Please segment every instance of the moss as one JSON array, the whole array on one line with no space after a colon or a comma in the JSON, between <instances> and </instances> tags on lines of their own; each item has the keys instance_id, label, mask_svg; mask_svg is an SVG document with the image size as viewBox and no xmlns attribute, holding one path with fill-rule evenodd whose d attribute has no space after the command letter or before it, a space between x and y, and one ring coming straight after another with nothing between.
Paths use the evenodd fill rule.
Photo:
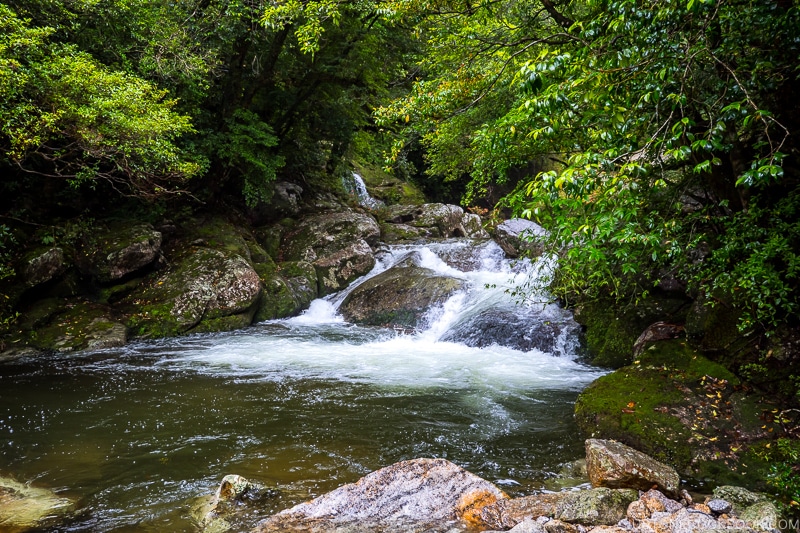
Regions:
<instances>
[{"instance_id":1,"label":"moss","mask_svg":"<svg viewBox=\"0 0 800 533\"><path fill-rule=\"evenodd\" d=\"M203 319L198 325L191 329L191 333L200 333L221 332L230 331L243 328L252 324L253 318L253 313L247 313L237 314L210 319Z\"/></svg>"},{"instance_id":2,"label":"moss","mask_svg":"<svg viewBox=\"0 0 800 533\"><path fill-rule=\"evenodd\" d=\"M576 402L575 415L579 426L592 436L619 440L675 467L698 484L721 481L752 487L761 487L769 466L759 459L758 448L769 442L772 430L763 423L762 414L772 407L757 396L745 393L739 380L729 370L697 353L685 342L674 340L653 343L634 364L624 367L597 380L583 391Z\"/></svg>"},{"instance_id":3,"label":"moss","mask_svg":"<svg viewBox=\"0 0 800 533\"><path fill-rule=\"evenodd\" d=\"M426 199L423 193L412 183L400 180L387 173L378 165L360 161L354 161L353 165L357 173L361 176L372 196L384 202L388 205L400 204L405 205L420 205L426 203Z\"/></svg>"},{"instance_id":4,"label":"moss","mask_svg":"<svg viewBox=\"0 0 800 533\"><path fill-rule=\"evenodd\" d=\"M221 218L212 218L212 219L202 222L192 230L193 235L206 241L206 245L211 248L232 252L245 258L250 260L250 248L240 229L226 220Z\"/></svg>"},{"instance_id":5,"label":"moss","mask_svg":"<svg viewBox=\"0 0 800 533\"><path fill-rule=\"evenodd\" d=\"M112 311L106 306L84 301L53 299L39 301L26 316L23 330L11 341L16 344L21 343L40 350L51 350L68 352L87 348L95 336L114 327L116 323L110 318Z\"/></svg>"}]
</instances>

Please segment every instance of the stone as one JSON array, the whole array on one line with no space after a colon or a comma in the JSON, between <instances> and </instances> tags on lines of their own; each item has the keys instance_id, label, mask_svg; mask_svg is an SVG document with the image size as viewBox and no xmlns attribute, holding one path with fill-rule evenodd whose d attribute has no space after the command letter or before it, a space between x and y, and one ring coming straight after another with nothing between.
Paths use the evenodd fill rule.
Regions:
<instances>
[{"instance_id":1,"label":"stone","mask_svg":"<svg viewBox=\"0 0 800 533\"><path fill-rule=\"evenodd\" d=\"M711 530L716 529L718 525L716 520L711 515L701 512L685 508L671 516L671 533L696 533L705 530Z\"/></svg>"},{"instance_id":2,"label":"stone","mask_svg":"<svg viewBox=\"0 0 800 533\"><path fill-rule=\"evenodd\" d=\"M758 531L772 531L778 529L782 517L777 507L771 501L760 501L749 506L740 514L740 518L749 526Z\"/></svg>"},{"instance_id":3,"label":"stone","mask_svg":"<svg viewBox=\"0 0 800 533\"><path fill-rule=\"evenodd\" d=\"M648 508L645 503L640 500L636 500L629 505L626 514L627 518L631 523L636 524L645 519L650 518L651 512Z\"/></svg>"},{"instance_id":4,"label":"stone","mask_svg":"<svg viewBox=\"0 0 800 533\"><path fill-rule=\"evenodd\" d=\"M714 498L722 499L728 501L732 505L734 512L739 513L749 506L767 499L763 494L751 491L742 487L730 485L723 485L716 487L713 491Z\"/></svg>"},{"instance_id":5,"label":"stone","mask_svg":"<svg viewBox=\"0 0 800 533\"><path fill-rule=\"evenodd\" d=\"M662 492L652 489L642 494L639 499L646 507L649 513L656 513L660 512L675 513L684 507L678 502L665 496Z\"/></svg>"},{"instance_id":6,"label":"stone","mask_svg":"<svg viewBox=\"0 0 800 533\"><path fill-rule=\"evenodd\" d=\"M420 324L426 312L435 306L441 304L462 287L464 282L460 279L436 274L433 270L409 264L402 264L393 267L367 280L352 291L341 304L339 311L346 320L359 324L368 325L394 326L414 328Z\"/></svg>"},{"instance_id":7,"label":"stone","mask_svg":"<svg viewBox=\"0 0 800 533\"><path fill-rule=\"evenodd\" d=\"M90 323L86 331L86 341L88 349L101 349L124 346L127 342L127 328L121 323L103 317L94 319Z\"/></svg>"},{"instance_id":8,"label":"stone","mask_svg":"<svg viewBox=\"0 0 800 533\"><path fill-rule=\"evenodd\" d=\"M279 495L278 491L274 490L235 474L225 475L213 496L199 498L191 510L193 518L203 533L221 533L233 530L239 530L236 526L237 519L242 517L268 499Z\"/></svg>"},{"instance_id":9,"label":"stone","mask_svg":"<svg viewBox=\"0 0 800 533\"><path fill-rule=\"evenodd\" d=\"M511 499L504 499L483 508L481 512L481 520L492 528L502 530L512 528L527 518L547 517L551 518L555 516L558 503L566 496L567 492L558 492L556 493L546 493Z\"/></svg>"},{"instance_id":10,"label":"stone","mask_svg":"<svg viewBox=\"0 0 800 533\"><path fill-rule=\"evenodd\" d=\"M57 496L53 491L20 483L10 478L0 477L0 530L6 533L16 533L54 526L61 520L67 517L75 508L75 502L67 498Z\"/></svg>"},{"instance_id":11,"label":"stone","mask_svg":"<svg viewBox=\"0 0 800 533\"><path fill-rule=\"evenodd\" d=\"M478 239L486 238L486 234L482 230L479 217L475 220L474 215L465 215L463 209L454 205L434 203L419 205L397 205L388 207L383 217L387 225L402 225L407 235L405 239L396 234L391 237L393 242L423 238L447 238L468 237ZM393 234L392 229L387 229L385 233ZM465 221L468 227L464 225Z\"/></svg>"},{"instance_id":12,"label":"stone","mask_svg":"<svg viewBox=\"0 0 800 533\"><path fill-rule=\"evenodd\" d=\"M481 509L507 497L502 491L492 484L443 459L415 459L398 463L371 473L354 483L343 486L327 494L274 515L259 524L254 531L262 533L301 531L309 533L326 532L420 531L458 521L476 530L484 525L481 519Z\"/></svg>"},{"instance_id":13,"label":"stone","mask_svg":"<svg viewBox=\"0 0 800 533\"><path fill-rule=\"evenodd\" d=\"M284 181L274 182L273 189L273 196L270 205L282 214L290 216L296 216L300 211L303 189L300 185Z\"/></svg>"},{"instance_id":14,"label":"stone","mask_svg":"<svg viewBox=\"0 0 800 533\"><path fill-rule=\"evenodd\" d=\"M546 230L537 224L527 219L514 218L501 222L495 229L494 234L495 240L506 253L510 257L519 257L526 254L530 257L538 257L543 253L544 248L541 240L549 234Z\"/></svg>"},{"instance_id":15,"label":"stone","mask_svg":"<svg viewBox=\"0 0 800 533\"><path fill-rule=\"evenodd\" d=\"M366 214L349 211L318 214L304 219L292 229L284 232L282 237L281 252L283 261L304 261L312 264L317 272L319 297L344 289L355 279L368 273L374 267L375 263L372 247L377 246L381 231L375 219Z\"/></svg>"},{"instance_id":16,"label":"stone","mask_svg":"<svg viewBox=\"0 0 800 533\"><path fill-rule=\"evenodd\" d=\"M477 214L471 213L465 213L462 218L462 227L464 228L465 236L466 237L477 240L486 240L490 239L490 235L483 227L481 218Z\"/></svg>"},{"instance_id":17,"label":"stone","mask_svg":"<svg viewBox=\"0 0 800 533\"><path fill-rule=\"evenodd\" d=\"M246 259L233 252L204 248L200 248L191 252L175 263L165 272L148 280L144 286L127 297L123 303L132 311L130 326L136 336L160 337L176 335L190 331L218 331L236 329L250 324L262 293L261 278Z\"/></svg>"},{"instance_id":18,"label":"stone","mask_svg":"<svg viewBox=\"0 0 800 533\"><path fill-rule=\"evenodd\" d=\"M544 523L543 527L546 533L579 533L580 530L573 524L556 519Z\"/></svg>"},{"instance_id":19,"label":"stone","mask_svg":"<svg viewBox=\"0 0 800 533\"><path fill-rule=\"evenodd\" d=\"M91 276L101 283L109 283L119 280L135 273L153 264L161 255L162 234L148 224L136 224L132 225L121 225L99 231L91 236L84 245L79 248L79 256L78 265L82 272Z\"/></svg>"},{"instance_id":20,"label":"stone","mask_svg":"<svg viewBox=\"0 0 800 533\"><path fill-rule=\"evenodd\" d=\"M729 513L732 511L732 504L726 500L718 498L710 499L706 504L711 511L712 512L717 515Z\"/></svg>"},{"instance_id":21,"label":"stone","mask_svg":"<svg viewBox=\"0 0 800 533\"><path fill-rule=\"evenodd\" d=\"M671 467L659 462L647 455L614 440L588 439L585 444L586 449L587 469L590 481L594 486L614 488L632 488L642 490L647 490L655 486L662 492L670 496L678 496L680 480L678 473Z\"/></svg>"},{"instance_id":22,"label":"stone","mask_svg":"<svg viewBox=\"0 0 800 533\"><path fill-rule=\"evenodd\" d=\"M631 489L613 489L601 487L587 490L568 492L556 505L555 518L567 522L588 525L613 525L625 518L628 506L638 498L638 492Z\"/></svg>"},{"instance_id":23,"label":"stone","mask_svg":"<svg viewBox=\"0 0 800 533\"><path fill-rule=\"evenodd\" d=\"M58 247L50 247L52 248L38 249L27 254L18 269L21 276L27 286L32 287L46 283L59 277L66 271L67 267L62 249Z\"/></svg>"}]
</instances>

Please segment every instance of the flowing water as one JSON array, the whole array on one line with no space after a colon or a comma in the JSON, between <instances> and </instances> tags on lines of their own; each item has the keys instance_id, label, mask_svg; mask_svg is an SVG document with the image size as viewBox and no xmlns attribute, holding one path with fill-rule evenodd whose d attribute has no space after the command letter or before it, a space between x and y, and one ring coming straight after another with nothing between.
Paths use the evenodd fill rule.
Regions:
<instances>
[{"instance_id":1,"label":"flowing water","mask_svg":"<svg viewBox=\"0 0 800 533\"><path fill-rule=\"evenodd\" d=\"M547 266L507 262L494 242L475 246L465 240L420 247L394 247L383 252L372 276L412 253L423 266L465 280L467 288L430 313L415 333L360 327L344 322L335 312L344 294L317 301L299 318L266 322L237 332L140 343L121 349L18 360L0 365L0 473L78 499L80 509L72 522L51 531L127 532L196 530L189 511L198 497L212 493L224 474L235 473L280 489L281 493L267 508L246 518L241 527L248 527L264 516L323 493L396 461L419 457L443 457L495 483L513 495L542 489L564 463L582 457L582 442L572 419L572 406L579 391L602 373L578 362L576 327L566 312L537 298L519 305L508 292ZM521 317L518 341L534 340L547 349L517 350L512 338L482 338L471 327L488 317Z\"/></svg>"}]
</instances>

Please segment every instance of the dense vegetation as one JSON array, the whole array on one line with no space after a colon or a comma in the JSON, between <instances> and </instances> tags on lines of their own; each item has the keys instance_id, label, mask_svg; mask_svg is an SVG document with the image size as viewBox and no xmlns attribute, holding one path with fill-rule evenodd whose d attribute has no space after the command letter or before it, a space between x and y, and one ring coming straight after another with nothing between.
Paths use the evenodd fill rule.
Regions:
<instances>
[{"instance_id":1,"label":"dense vegetation","mask_svg":"<svg viewBox=\"0 0 800 533\"><path fill-rule=\"evenodd\" d=\"M633 305L670 284L707 306L734 309L740 331L752 339L750 354L736 369L792 399L800 388L800 355L783 348L796 342L800 309L800 191L798 164L800 113L800 7L797 0L507 0L308 1L188 0L170 4L140 0L10 0L0 4L0 164L3 171L0 231L0 278L10 275L13 257L32 233L19 230L98 211L110 198L129 197L208 208L231 205L244 209L269 204L273 181L279 177L313 190L334 190L352 158L372 160L385 147L388 168L404 179L417 179L436 200L460 197L466 206L492 207L536 220L550 231L549 244L560 262L552 290L567 302L603 299Z\"/></svg>"}]
</instances>

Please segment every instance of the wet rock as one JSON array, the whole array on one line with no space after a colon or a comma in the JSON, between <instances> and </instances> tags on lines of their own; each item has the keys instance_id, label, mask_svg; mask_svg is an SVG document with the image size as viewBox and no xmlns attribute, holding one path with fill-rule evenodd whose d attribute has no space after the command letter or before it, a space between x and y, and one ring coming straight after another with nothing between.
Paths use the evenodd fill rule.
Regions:
<instances>
[{"instance_id":1,"label":"wet rock","mask_svg":"<svg viewBox=\"0 0 800 533\"><path fill-rule=\"evenodd\" d=\"M588 490L569 492L556 504L555 518L567 522L588 525L613 525L623 519L630 504L638 498L637 490L627 489L611 489L602 487Z\"/></svg>"},{"instance_id":2,"label":"wet rock","mask_svg":"<svg viewBox=\"0 0 800 533\"><path fill-rule=\"evenodd\" d=\"M61 276L67 270L67 265L65 261L63 250L57 246L51 248L37 249L27 254L18 268L19 273L27 286L32 287L46 283Z\"/></svg>"},{"instance_id":3,"label":"wet rock","mask_svg":"<svg viewBox=\"0 0 800 533\"><path fill-rule=\"evenodd\" d=\"M638 338L634 344L633 349L634 358L640 356L643 351L649 343L669 339L677 338L683 335L684 331L684 326L661 321L650 325Z\"/></svg>"},{"instance_id":4,"label":"wet rock","mask_svg":"<svg viewBox=\"0 0 800 533\"><path fill-rule=\"evenodd\" d=\"M768 500L766 496L760 493L751 491L742 487L730 485L723 485L716 487L713 491L714 498L725 500L731 504L734 512L741 513L746 508L760 502Z\"/></svg>"},{"instance_id":5,"label":"wet rock","mask_svg":"<svg viewBox=\"0 0 800 533\"><path fill-rule=\"evenodd\" d=\"M393 267L369 279L354 289L345 299L338 310L346 320L359 324L409 327L413 328L418 326L425 313L433 307L442 303L463 286L463 281L456 278L439 275L429 269L408 264Z\"/></svg>"},{"instance_id":6,"label":"wet rock","mask_svg":"<svg viewBox=\"0 0 800 533\"><path fill-rule=\"evenodd\" d=\"M569 493L563 492L534 495L511 499L504 499L484 507L481 513L481 520L489 526L495 529L502 530L512 528L527 518L547 517L551 518L555 516L558 504Z\"/></svg>"},{"instance_id":7,"label":"wet rock","mask_svg":"<svg viewBox=\"0 0 800 533\"><path fill-rule=\"evenodd\" d=\"M346 211L316 215L304 219L294 228L285 232L282 239L282 259L288 261L305 261L312 264L317 272L319 296L323 296L344 289L355 279L367 273L374 267L375 261L371 247L377 245L380 234L380 229L376 221L371 217L362 213Z\"/></svg>"},{"instance_id":8,"label":"wet rock","mask_svg":"<svg viewBox=\"0 0 800 533\"><path fill-rule=\"evenodd\" d=\"M252 511L259 506L263 504L266 499L273 498L279 494L278 490L268 488L238 475L232 474L224 477L213 497L202 497L195 505L192 510L192 515L194 519L204 533L221 533L237 529L235 525L244 514Z\"/></svg>"},{"instance_id":9,"label":"wet rock","mask_svg":"<svg viewBox=\"0 0 800 533\"><path fill-rule=\"evenodd\" d=\"M300 212L303 189L301 186L290 182L280 181L273 184L273 197L269 205L284 215L291 216L296 216Z\"/></svg>"},{"instance_id":10,"label":"wet rock","mask_svg":"<svg viewBox=\"0 0 800 533\"><path fill-rule=\"evenodd\" d=\"M34 530L55 525L70 514L75 509L75 502L69 499L60 497L50 490L29 486L8 478L0 478L0 530L7 533L19 533Z\"/></svg>"},{"instance_id":11,"label":"wet rock","mask_svg":"<svg viewBox=\"0 0 800 533\"><path fill-rule=\"evenodd\" d=\"M245 259L235 253L205 248L200 248L189 253L161 275L152 277L145 286L129 295L124 303L132 309L131 326L135 335L157 337L169 336L190 331L216 331L229 330L250 325L263 289L259 275Z\"/></svg>"},{"instance_id":12,"label":"wet rock","mask_svg":"<svg viewBox=\"0 0 800 533\"><path fill-rule=\"evenodd\" d=\"M277 265L267 258L264 263L256 263L254 267L260 278L264 287L263 295L259 302L254 321L260 321L283 318L295 315L308 307L311 301L317 297L317 278L316 271L311 264L301 261L283 263Z\"/></svg>"},{"instance_id":13,"label":"wet rock","mask_svg":"<svg viewBox=\"0 0 800 533\"><path fill-rule=\"evenodd\" d=\"M101 283L109 283L123 278L152 265L161 254L162 235L148 224L117 226L97 232L80 247L78 265L82 272L92 276Z\"/></svg>"},{"instance_id":14,"label":"wet rock","mask_svg":"<svg viewBox=\"0 0 800 533\"><path fill-rule=\"evenodd\" d=\"M531 257L537 257L542 254L544 249L541 239L547 236L547 231L537 224L529 220L516 218L512 218L503 222L496 227L494 237L496 241L506 253L510 257L519 257L523 255L527 255Z\"/></svg>"},{"instance_id":15,"label":"wet rock","mask_svg":"<svg viewBox=\"0 0 800 533\"><path fill-rule=\"evenodd\" d=\"M127 339L127 328L121 323L103 317L94 319L90 323L86 332L86 343L88 349L100 349L125 346Z\"/></svg>"},{"instance_id":16,"label":"wet rock","mask_svg":"<svg viewBox=\"0 0 800 533\"><path fill-rule=\"evenodd\" d=\"M327 494L272 516L260 524L254 531L262 533L301 531L309 533L322 532L365 532L383 531L410 532L427 530L442 531L445 525L458 521L477 529L483 525L480 518L483 507L505 498L505 494L492 484L443 459L416 459L398 463L369 474L355 483L343 486Z\"/></svg>"},{"instance_id":17,"label":"wet rock","mask_svg":"<svg viewBox=\"0 0 800 533\"><path fill-rule=\"evenodd\" d=\"M585 442L588 474L593 485L598 486L616 488L632 488L646 490L656 485L659 490L671 496L678 496L680 479L675 469L657 461L647 455L616 441L611 440L589 439Z\"/></svg>"},{"instance_id":18,"label":"wet rock","mask_svg":"<svg viewBox=\"0 0 800 533\"><path fill-rule=\"evenodd\" d=\"M562 325L555 323L540 313L521 307L514 311L499 311L494 309L483 312L453 326L443 337L443 341L459 342L472 347L484 347L494 345L504 346L526 352L535 349L545 352L552 352L562 331Z\"/></svg>"},{"instance_id":19,"label":"wet rock","mask_svg":"<svg viewBox=\"0 0 800 533\"><path fill-rule=\"evenodd\" d=\"M465 213L462 219L462 224L465 233L465 237L481 240L488 240L490 237L489 233L483 228L482 220L477 214L471 213Z\"/></svg>"}]
</instances>

